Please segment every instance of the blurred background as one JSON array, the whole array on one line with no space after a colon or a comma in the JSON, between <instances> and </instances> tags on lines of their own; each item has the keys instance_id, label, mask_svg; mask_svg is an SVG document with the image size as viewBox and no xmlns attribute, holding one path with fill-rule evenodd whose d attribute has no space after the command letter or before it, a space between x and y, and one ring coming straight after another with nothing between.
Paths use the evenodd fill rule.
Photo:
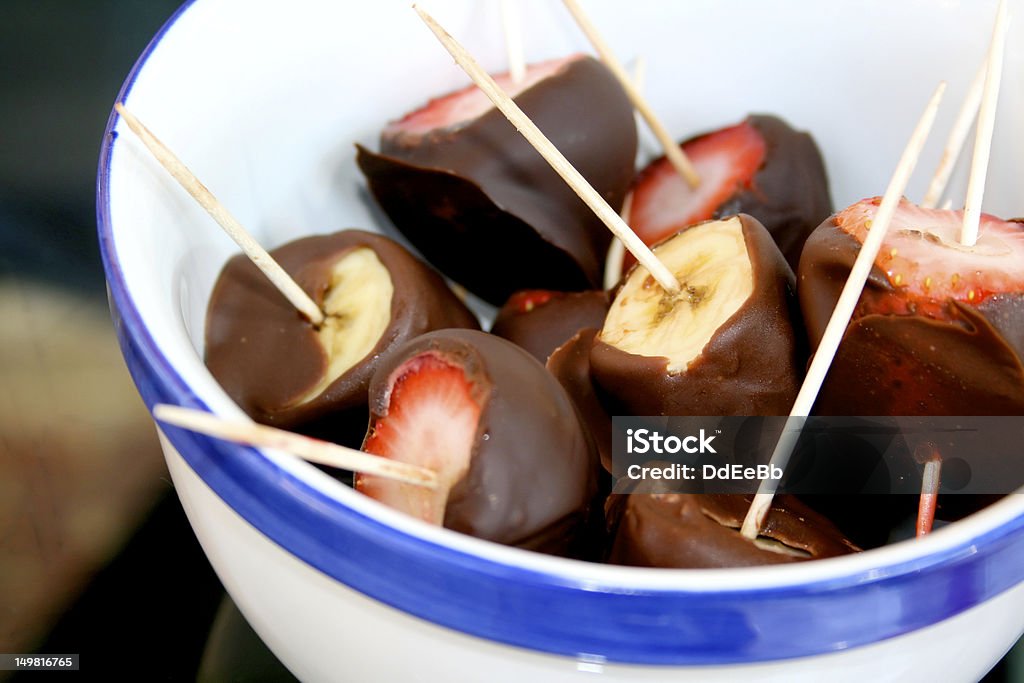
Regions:
<instances>
[{"instance_id":1,"label":"blurred background","mask_svg":"<svg viewBox=\"0 0 1024 683\"><path fill-rule=\"evenodd\" d=\"M145 680L283 680L289 678L259 646L224 595L189 527L169 480L152 424L124 366L111 325L95 234L95 177L100 144L107 118L123 80L152 36L179 5L179 0L3 0L0 4L0 328L0 653L80 653L83 673L145 672ZM246 664L229 659L237 648L250 652ZM37 677L0 672L0 680Z\"/></svg>"},{"instance_id":2,"label":"blurred background","mask_svg":"<svg viewBox=\"0 0 1024 683\"><path fill-rule=\"evenodd\" d=\"M152 425L123 364L111 326L95 235L95 173L103 130L120 85L149 40L180 3L175 0L1 0L0 5L0 333L0 653L80 654L83 672L142 674L145 680L276 681L291 678L259 643L223 592L191 532L169 480ZM986 677L986 681L1024 681L1024 670L1016 653ZM32 677L0 672L0 681Z\"/></svg>"}]
</instances>

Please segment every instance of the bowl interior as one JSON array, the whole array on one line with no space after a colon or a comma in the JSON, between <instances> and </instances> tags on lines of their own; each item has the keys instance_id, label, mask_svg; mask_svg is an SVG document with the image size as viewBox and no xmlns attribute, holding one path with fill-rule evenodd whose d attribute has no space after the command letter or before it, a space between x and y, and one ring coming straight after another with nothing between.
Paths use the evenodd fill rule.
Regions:
<instances>
[{"instance_id":1,"label":"bowl interior","mask_svg":"<svg viewBox=\"0 0 1024 683\"><path fill-rule=\"evenodd\" d=\"M354 162L354 142L374 147L384 123L468 81L403 0L357 3L298 0L288 3L205 0L188 5L165 31L126 87L126 105L159 136L269 249L298 236L355 227L393 232L372 202ZM813 133L825 156L837 208L882 192L929 94L941 78L949 82L948 98L907 195L918 200L938 159L949 126L986 49L996 3L868 0L776 2L695 0L685 3L639 0L626 6L611 0L589 0L586 9L623 61L646 59L645 93L670 130L680 139L739 120L751 112L774 113ZM219 270L236 247L155 162L122 123L114 120L117 137L109 151L107 193L100 196L113 287L125 292L154 348L204 403L222 415L240 414L201 363L206 302ZM504 560L566 571L602 572L623 581L665 586L681 580L679 574L587 567L493 546L414 523L354 493L309 465L278 453L266 452L281 468L338 500L407 531ZM1024 46L1009 42L985 203L986 211L1007 217L1017 215L1014 164L1024 150L1024 131L1014 115L1024 110ZM491 71L505 70L499 3L452 0L426 6ZM560 3L530 0L520 3L529 61L590 49ZM966 524L952 526L925 542L879 550L893 560L919 555L1022 513L1024 501L1015 496ZM764 581L785 583L878 564L885 555L850 558L767 572ZM960 201L966 184L963 170L954 176L950 195ZM644 130L641 163L659 153ZM729 572L699 578L703 585L734 581ZM1024 0L1012 0L1010 10L1024 11Z\"/></svg>"}]
</instances>

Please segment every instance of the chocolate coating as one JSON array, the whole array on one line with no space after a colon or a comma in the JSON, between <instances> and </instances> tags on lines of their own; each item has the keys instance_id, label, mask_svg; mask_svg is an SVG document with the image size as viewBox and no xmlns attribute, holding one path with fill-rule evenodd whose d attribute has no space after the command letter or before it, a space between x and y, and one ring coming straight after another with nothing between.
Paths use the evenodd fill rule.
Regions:
<instances>
[{"instance_id":1,"label":"chocolate coating","mask_svg":"<svg viewBox=\"0 0 1024 683\"><path fill-rule=\"evenodd\" d=\"M753 496L732 495L663 493L647 494L636 493L616 497L615 505L620 506L618 526L609 558L609 563L635 566L673 568L718 568L784 564L843 555L859 551L828 520L804 505L793 496L777 496L763 526L761 535L807 553L806 558L759 548L738 532Z\"/></svg>"},{"instance_id":2,"label":"chocolate coating","mask_svg":"<svg viewBox=\"0 0 1024 683\"><path fill-rule=\"evenodd\" d=\"M406 361L425 352L438 353L464 370L468 379L486 396L477 430L468 471L451 489L445 513L444 526L479 538L556 554L576 554L579 550L577 536L587 520L595 486L592 445L581 428L571 400L552 375L523 349L501 338L481 332L465 330L444 330L425 334L385 356L370 385L371 425L388 412L390 377Z\"/></svg>"},{"instance_id":3,"label":"chocolate coating","mask_svg":"<svg viewBox=\"0 0 1024 683\"><path fill-rule=\"evenodd\" d=\"M590 352L598 330L589 328L582 330L555 350L549 357L546 364L548 371L552 373L565 389L578 410L583 425L594 440L600 459L600 463L606 472L612 473L612 423L610 415L599 397L591 377L590 366Z\"/></svg>"},{"instance_id":4,"label":"chocolate coating","mask_svg":"<svg viewBox=\"0 0 1024 683\"><path fill-rule=\"evenodd\" d=\"M796 270L805 241L817 226L833 212L826 169L820 151L810 134L796 131L780 118L774 116L753 114L748 120L764 139L766 147L764 162L755 175L751 186L740 189L716 209L714 219L746 212L758 219L770 233L792 269Z\"/></svg>"},{"instance_id":5,"label":"chocolate coating","mask_svg":"<svg viewBox=\"0 0 1024 683\"><path fill-rule=\"evenodd\" d=\"M962 302L949 302L950 320L938 320L921 316L869 314L863 306L854 312L814 407L816 415L1024 415L1024 368L1021 361L1024 344L1024 293L994 295L976 307ZM861 245L829 218L808 239L799 269L799 296L811 345L816 348ZM870 538L871 529L892 526L916 504L917 496L844 497L825 502L831 516L859 538ZM992 503L992 495L940 495L936 516L941 519L956 519ZM861 302L879 294L890 294L895 290L880 268L872 267ZM986 453L962 454L972 467L985 467Z\"/></svg>"},{"instance_id":6,"label":"chocolate coating","mask_svg":"<svg viewBox=\"0 0 1024 683\"><path fill-rule=\"evenodd\" d=\"M344 254L361 247L371 248L390 275L393 287L390 323L371 352L307 403L295 403L319 382L327 368L327 357L314 328L243 254L228 261L215 284L207 312L205 361L212 374L238 405L256 421L288 429L320 434L333 431L319 422L353 422L361 434L367 421L367 387L383 353L389 348L431 330L450 327L478 328L478 321L436 273L395 242L383 236L357 230L350 230L299 239L271 251L272 255L318 305L323 305L333 266Z\"/></svg>"},{"instance_id":7,"label":"chocolate coating","mask_svg":"<svg viewBox=\"0 0 1024 683\"><path fill-rule=\"evenodd\" d=\"M1024 293L994 295L977 306L951 300L948 321L912 315L884 315L865 312L863 306L854 313L814 408L817 414L853 415L1024 415L1024 366L1021 361L1024 344ZM829 219L810 237L801 263L799 296L811 344L816 347L861 245ZM872 268L863 297L895 291L878 266Z\"/></svg>"},{"instance_id":8,"label":"chocolate coating","mask_svg":"<svg viewBox=\"0 0 1024 683\"><path fill-rule=\"evenodd\" d=\"M575 293L552 292L550 299L533 307L527 311L520 310L515 302L515 295L499 309L491 329L491 333L509 340L525 349L542 363L547 361L552 352L584 328L599 328L603 325L610 303L609 293L600 289Z\"/></svg>"},{"instance_id":9,"label":"chocolate coating","mask_svg":"<svg viewBox=\"0 0 1024 683\"><path fill-rule=\"evenodd\" d=\"M357 161L376 199L400 231L440 270L489 302L499 305L513 292L520 289L582 290L600 287L603 261L611 238L606 228L497 109L493 108L468 124L431 132L415 145L399 137L382 139L379 155L357 145ZM637 144L633 107L612 74L595 59L583 56L517 96L514 100L615 210L620 207L632 177Z\"/></svg>"},{"instance_id":10,"label":"chocolate coating","mask_svg":"<svg viewBox=\"0 0 1024 683\"><path fill-rule=\"evenodd\" d=\"M699 357L692 361L685 372L670 374L667 369L670 360L664 357L636 355L620 350L597 338L591 352L591 370L593 378L615 404L608 405L613 414L634 415L787 415L796 396L803 367L803 355L794 333L795 307L794 276L765 228L755 219L747 215L740 215L747 252L752 264L753 292L746 302L715 332Z\"/></svg>"}]
</instances>

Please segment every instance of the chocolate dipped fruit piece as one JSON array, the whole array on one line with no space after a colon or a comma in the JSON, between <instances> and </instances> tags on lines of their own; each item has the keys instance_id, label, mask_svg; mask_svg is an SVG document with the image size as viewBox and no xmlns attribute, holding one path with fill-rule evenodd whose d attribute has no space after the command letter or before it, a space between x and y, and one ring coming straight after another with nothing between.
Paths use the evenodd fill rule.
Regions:
<instances>
[{"instance_id":1,"label":"chocolate dipped fruit piece","mask_svg":"<svg viewBox=\"0 0 1024 683\"><path fill-rule=\"evenodd\" d=\"M603 290L593 290L581 292L561 292L546 290L523 290L513 294L498 311L491 329L491 333L509 340L525 349L541 362L545 363L554 350L585 328L600 328L603 324L610 302L610 294Z\"/></svg>"},{"instance_id":2,"label":"chocolate dipped fruit piece","mask_svg":"<svg viewBox=\"0 0 1024 683\"><path fill-rule=\"evenodd\" d=\"M967 248L958 242L963 212L921 208L905 200L899 204L813 410L821 415L949 415L1023 415L1024 407L1024 224L982 214L977 245ZM880 203L877 198L860 201L823 223L809 239L799 268L799 297L812 347L816 347ZM824 501L815 496L808 501L861 537L856 522L864 516L865 501L836 496ZM942 519L957 519L990 504L996 496L976 494L940 495L935 517ZM868 502L875 516L885 514L891 527L917 510L918 495L888 495ZM982 449L960 454L972 470L981 471L1006 464L992 461L990 451Z\"/></svg>"},{"instance_id":3,"label":"chocolate dipped fruit piece","mask_svg":"<svg viewBox=\"0 0 1024 683\"><path fill-rule=\"evenodd\" d=\"M739 124L695 137L680 144L701 177L700 185L693 189L682 179L665 157L655 160L639 173L632 188L632 201L626 221L646 244L652 245L690 225L707 220L742 213L753 215L767 228L791 267L795 270L806 238L832 211L828 180L822 157L813 139L808 133L796 131L780 118L766 115L752 115ZM627 268L635 261L626 253L624 264Z\"/></svg>"},{"instance_id":4,"label":"chocolate dipped fruit piece","mask_svg":"<svg viewBox=\"0 0 1024 683\"><path fill-rule=\"evenodd\" d=\"M445 330L426 334L389 353L376 372L370 387L370 423L362 450L435 470L441 483L434 491L362 474L355 476L356 489L386 504L430 523L491 541L561 555L579 556L588 552L580 546L589 535L586 529L596 485L593 446L580 424L571 401L555 378L525 351L510 342L486 333L464 330Z\"/></svg>"},{"instance_id":5,"label":"chocolate dipped fruit piece","mask_svg":"<svg viewBox=\"0 0 1024 683\"><path fill-rule=\"evenodd\" d=\"M963 212L921 208L903 199L898 207L815 406L816 413L836 415L1022 415L1024 406L1024 225L983 214L977 244L967 248L958 241ZM799 268L799 297L812 347L816 347L878 207L879 199L864 199L827 220L811 235Z\"/></svg>"},{"instance_id":6,"label":"chocolate dipped fruit piece","mask_svg":"<svg viewBox=\"0 0 1024 683\"><path fill-rule=\"evenodd\" d=\"M755 219L744 214L687 228L655 246L653 252L677 278L681 288L677 294L666 293L642 266L636 266L624 277L591 352L591 375L610 400L613 415L788 415L799 385L804 360L794 332L795 295L793 274L765 228Z\"/></svg>"},{"instance_id":7,"label":"chocolate dipped fruit piece","mask_svg":"<svg viewBox=\"0 0 1024 683\"><path fill-rule=\"evenodd\" d=\"M443 273L496 306L520 289L584 290L599 287L610 235L601 222L475 85L435 100L384 129L378 154L358 146L357 161L375 198L399 230ZM633 175L637 141L633 107L612 73L599 62L582 54L530 66L523 82L515 86L506 75L496 79L537 126L616 211L620 208Z\"/></svg>"},{"instance_id":8,"label":"chocolate dipped fruit piece","mask_svg":"<svg viewBox=\"0 0 1024 683\"><path fill-rule=\"evenodd\" d=\"M326 319L318 328L303 318L246 257L240 254L228 261L215 284L206 315L205 361L212 374L237 404L257 422L340 440L355 434L355 444L366 430L368 385L384 351L433 329L456 327L478 328L478 321L435 272L394 241L382 236L357 230L297 239L270 253L325 313Z\"/></svg>"},{"instance_id":9,"label":"chocolate dipped fruit piece","mask_svg":"<svg viewBox=\"0 0 1024 683\"><path fill-rule=\"evenodd\" d=\"M602 467L606 473L612 473L612 418L605 406L591 377L590 362L590 354L598 329L588 328L580 331L552 352L546 361L546 368L552 373L567 392L577 409L583 425L591 436L596 446Z\"/></svg>"},{"instance_id":10,"label":"chocolate dipped fruit piece","mask_svg":"<svg viewBox=\"0 0 1024 683\"><path fill-rule=\"evenodd\" d=\"M608 561L613 564L648 567L675 568L719 568L785 564L844 555L859 551L830 521L789 495L777 496L757 539L751 541L738 531L753 497L740 494L634 493L615 496L617 525Z\"/></svg>"}]
</instances>

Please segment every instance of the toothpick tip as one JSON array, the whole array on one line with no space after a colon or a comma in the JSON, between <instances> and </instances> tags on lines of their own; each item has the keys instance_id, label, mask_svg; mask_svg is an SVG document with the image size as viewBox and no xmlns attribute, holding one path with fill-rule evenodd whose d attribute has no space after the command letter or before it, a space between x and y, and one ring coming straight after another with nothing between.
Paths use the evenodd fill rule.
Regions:
<instances>
[{"instance_id":1,"label":"toothpick tip","mask_svg":"<svg viewBox=\"0 0 1024 683\"><path fill-rule=\"evenodd\" d=\"M176 424L176 417L183 408L182 407L168 404L159 403L153 405L152 414L156 420L170 424Z\"/></svg>"},{"instance_id":2,"label":"toothpick tip","mask_svg":"<svg viewBox=\"0 0 1024 683\"><path fill-rule=\"evenodd\" d=\"M435 489L439 483L436 472L422 466L390 460L377 455L319 440L260 424L245 419L241 420L224 419L209 411L166 404L154 404L152 411L153 418L160 422L230 442L262 448L277 449L308 461L395 480Z\"/></svg>"}]
</instances>

